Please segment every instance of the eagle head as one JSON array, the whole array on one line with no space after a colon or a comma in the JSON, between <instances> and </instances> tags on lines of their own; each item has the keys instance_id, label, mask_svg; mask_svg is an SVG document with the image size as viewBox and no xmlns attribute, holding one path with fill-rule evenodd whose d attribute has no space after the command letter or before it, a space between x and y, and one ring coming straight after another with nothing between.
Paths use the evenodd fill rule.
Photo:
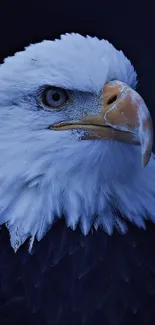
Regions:
<instances>
[{"instance_id":1,"label":"eagle head","mask_svg":"<svg viewBox=\"0 0 155 325\"><path fill-rule=\"evenodd\" d=\"M149 111L141 96L135 91L137 80L137 75L132 65L122 52L117 50L107 41L75 34L65 34L59 40L51 41L46 41L28 46L25 50L17 53L12 57L8 57L0 67L0 185L0 224L5 223L10 233L11 244L15 251L30 237L30 250L35 237L40 241L57 218L65 217L66 225L75 230L78 224L85 235L91 230L100 227L110 235L117 229L124 234L127 230L126 219L145 229L145 220L150 219L154 222L154 200L155 166L152 152L152 123Z\"/></svg>"}]
</instances>

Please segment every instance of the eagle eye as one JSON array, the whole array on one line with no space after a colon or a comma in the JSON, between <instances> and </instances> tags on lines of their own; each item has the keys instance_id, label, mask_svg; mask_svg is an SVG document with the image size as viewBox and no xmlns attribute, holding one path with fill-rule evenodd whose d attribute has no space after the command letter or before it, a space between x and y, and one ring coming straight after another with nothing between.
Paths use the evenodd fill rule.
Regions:
<instances>
[{"instance_id":1,"label":"eagle eye","mask_svg":"<svg viewBox=\"0 0 155 325\"><path fill-rule=\"evenodd\" d=\"M59 108L66 103L69 98L67 91L64 89L51 86L49 86L44 89L41 95L41 98L42 104L49 108Z\"/></svg>"}]
</instances>

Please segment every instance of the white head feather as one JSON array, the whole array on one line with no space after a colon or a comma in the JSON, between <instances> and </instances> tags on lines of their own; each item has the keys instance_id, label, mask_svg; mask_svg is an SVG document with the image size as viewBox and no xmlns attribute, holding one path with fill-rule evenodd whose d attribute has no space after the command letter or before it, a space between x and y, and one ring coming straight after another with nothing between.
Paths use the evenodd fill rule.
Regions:
<instances>
[{"instance_id":1,"label":"white head feather","mask_svg":"<svg viewBox=\"0 0 155 325\"><path fill-rule=\"evenodd\" d=\"M72 131L61 131L57 132L46 129L53 123L57 123L70 117L82 116L83 112L94 114L100 110L99 94L106 82L116 78L134 88L136 84L136 74L132 65L122 52L117 50L107 41L89 37L83 37L77 34L67 34L55 41L46 41L27 47L24 51L17 53L12 57L7 58L0 67L0 198L0 224L6 223L10 233L11 244L15 251L28 237L40 240L49 229L56 218L65 217L67 225L75 229L78 222L84 234L88 233L93 224L96 229L100 225L108 234L112 234L114 227L118 228L123 233L127 231L124 217L141 227L145 227L145 219L149 218L154 221L154 202L155 166L153 156L145 170L141 165L141 155L139 146L129 145L109 140L79 141L80 132ZM71 93L74 98L73 103L67 106L64 110L58 111L45 109L39 101L39 89L45 85L50 85L70 89ZM120 215L115 214L115 210L119 211Z\"/></svg>"}]
</instances>

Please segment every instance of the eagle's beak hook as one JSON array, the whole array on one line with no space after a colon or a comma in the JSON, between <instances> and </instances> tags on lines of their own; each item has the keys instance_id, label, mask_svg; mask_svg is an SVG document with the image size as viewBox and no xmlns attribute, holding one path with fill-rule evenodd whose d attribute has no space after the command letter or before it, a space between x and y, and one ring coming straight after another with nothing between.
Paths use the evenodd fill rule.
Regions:
<instances>
[{"instance_id":1,"label":"eagle's beak hook","mask_svg":"<svg viewBox=\"0 0 155 325\"><path fill-rule=\"evenodd\" d=\"M144 101L140 95L134 90L130 87L122 82L115 80L117 81L110 82L106 84L103 90L103 96L104 104L102 109L99 115L91 116L86 117L83 121L85 123L89 123L92 125L108 126L112 128L102 131L101 129L97 131L94 129L94 134L98 132L98 136L108 139L111 139L128 143L139 144L141 145L142 159L143 166L146 166L148 163L151 155L153 143L153 126L151 116L149 111Z\"/></svg>"},{"instance_id":2,"label":"eagle's beak hook","mask_svg":"<svg viewBox=\"0 0 155 325\"><path fill-rule=\"evenodd\" d=\"M140 95L134 90L125 84L121 82L116 81L110 83L106 85L103 92L105 103L102 113L104 117L105 123L119 130L127 131L137 139L141 145L142 159L143 166L146 166L148 163L151 155L153 143L153 125L151 116L149 111L144 101ZM116 96L116 100L110 104L110 100L111 96Z\"/></svg>"}]
</instances>

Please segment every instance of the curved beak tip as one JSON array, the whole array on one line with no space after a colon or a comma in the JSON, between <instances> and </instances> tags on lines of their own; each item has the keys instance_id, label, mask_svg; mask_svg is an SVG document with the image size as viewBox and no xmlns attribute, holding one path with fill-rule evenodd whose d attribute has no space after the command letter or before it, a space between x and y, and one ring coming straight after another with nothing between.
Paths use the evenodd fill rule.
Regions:
<instances>
[{"instance_id":1,"label":"curved beak tip","mask_svg":"<svg viewBox=\"0 0 155 325\"><path fill-rule=\"evenodd\" d=\"M142 154L142 163L143 167L146 167L149 162L151 155L151 153L150 152L146 152L143 156Z\"/></svg>"},{"instance_id":2,"label":"curved beak tip","mask_svg":"<svg viewBox=\"0 0 155 325\"><path fill-rule=\"evenodd\" d=\"M104 88L103 92L103 96L105 100L103 111L105 123L109 125L115 129L125 131L130 133L130 137L126 142L134 143L134 136L138 140L141 147L142 159L142 163L144 167L147 165L150 159L152 150L153 142L153 125L150 113L143 99L137 92L127 85L119 81L115 81L107 84ZM111 103L110 98L116 99Z\"/></svg>"}]
</instances>

